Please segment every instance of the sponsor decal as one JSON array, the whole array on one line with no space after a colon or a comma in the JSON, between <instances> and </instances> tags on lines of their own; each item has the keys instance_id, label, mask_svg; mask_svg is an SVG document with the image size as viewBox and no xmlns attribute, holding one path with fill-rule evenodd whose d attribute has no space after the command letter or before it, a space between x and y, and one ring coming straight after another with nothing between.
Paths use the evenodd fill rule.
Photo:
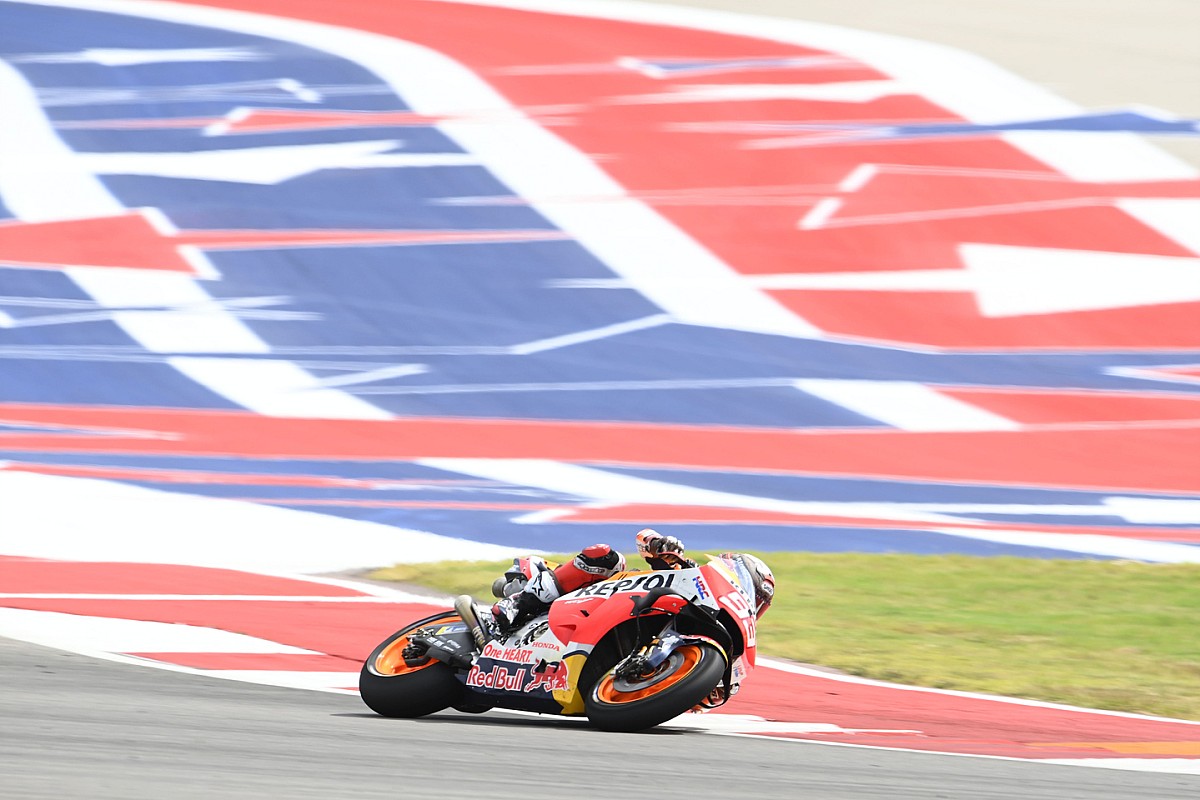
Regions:
<instances>
[{"instance_id":1,"label":"sponsor decal","mask_svg":"<svg viewBox=\"0 0 1200 800\"><path fill-rule=\"evenodd\" d=\"M581 588L575 593L575 597L609 597L638 590L646 590L663 587L673 587L676 575L672 572L656 572L613 581L605 581Z\"/></svg>"},{"instance_id":2,"label":"sponsor decal","mask_svg":"<svg viewBox=\"0 0 1200 800\"><path fill-rule=\"evenodd\" d=\"M488 642L481 653L485 657L509 662L524 663L534 663L534 650L524 647L502 646L492 642Z\"/></svg>"},{"instance_id":3,"label":"sponsor decal","mask_svg":"<svg viewBox=\"0 0 1200 800\"><path fill-rule=\"evenodd\" d=\"M697 595L699 599L706 599L711 595L704 580L701 576L694 576L692 580L696 590Z\"/></svg>"},{"instance_id":4,"label":"sponsor decal","mask_svg":"<svg viewBox=\"0 0 1200 800\"><path fill-rule=\"evenodd\" d=\"M533 674L533 680L525 687L524 692L542 691L549 692L569 690L568 675L568 668L565 662L558 661L549 663L543 662L541 671L535 670Z\"/></svg>"},{"instance_id":5,"label":"sponsor decal","mask_svg":"<svg viewBox=\"0 0 1200 800\"><path fill-rule=\"evenodd\" d=\"M521 647L530 645L537 639L541 638L549 629L549 624L548 620L543 620L535 624L516 641L511 643L515 646Z\"/></svg>"},{"instance_id":6,"label":"sponsor decal","mask_svg":"<svg viewBox=\"0 0 1200 800\"><path fill-rule=\"evenodd\" d=\"M527 665L513 665L507 666L503 664L476 665L467 676L466 686L495 691L519 692L523 693L565 691L569 689L567 665L561 661L548 662L543 660L537 666Z\"/></svg>"},{"instance_id":7,"label":"sponsor decal","mask_svg":"<svg viewBox=\"0 0 1200 800\"><path fill-rule=\"evenodd\" d=\"M495 664L489 671L476 665L467 676L466 685L472 687L493 690L519 692L523 691L530 674L528 668L519 668L515 671L511 671L503 665Z\"/></svg>"}]
</instances>

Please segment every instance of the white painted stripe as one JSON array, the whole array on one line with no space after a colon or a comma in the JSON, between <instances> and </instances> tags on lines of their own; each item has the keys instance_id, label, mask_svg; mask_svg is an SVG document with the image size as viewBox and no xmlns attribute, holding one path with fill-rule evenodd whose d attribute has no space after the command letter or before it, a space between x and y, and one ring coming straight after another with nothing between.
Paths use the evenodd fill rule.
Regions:
<instances>
[{"instance_id":1,"label":"white painted stripe","mask_svg":"<svg viewBox=\"0 0 1200 800\"><path fill-rule=\"evenodd\" d=\"M1137 199L1122 199L1117 202L1118 207L1147 225L1172 239L1200 256L1200 199L1173 199L1139 198Z\"/></svg>"},{"instance_id":2,"label":"white painted stripe","mask_svg":"<svg viewBox=\"0 0 1200 800\"><path fill-rule=\"evenodd\" d=\"M1166 525L1182 524L1200 525L1200 500L1166 498L1113 496L1104 498L1103 502L1109 513L1120 516L1132 523Z\"/></svg>"},{"instance_id":3,"label":"white painted stripe","mask_svg":"<svg viewBox=\"0 0 1200 800\"><path fill-rule=\"evenodd\" d=\"M840 198L834 197L826 197L817 202L799 222L798 227L803 230L811 230L823 227L828 221L842 206L844 201Z\"/></svg>"},{"instance_id":4,"label":"white painted stripe","mask_svg":"<svg viewBox=\"0 0 1200 800\"><path fill-rule=\"evenodd\" d=\"M752 715L719 713L715 714L686 714L661 724L660 727L678 729L703 731L708 733L781 734L844 734L848 735L865 733L878 734L920 734L921 731L909 729L859 729L847 728L831 723L809 722L789 722Z\"/></svg>"},{"instance_id":5,"label":"white painted stripe","mask_svg":"<svg viewBox=\"0 0 1200 800\"><path fill-rule=\"evenodd\" d=\"M1021 131L1001 134L1001 138L1059 171L1079 181L1111 182L1186 179L1197 178L1197 171L1166 152L1151 146L1132 133L1088 132Z\"/></svg>"},{"instance_id":6,"label":"white painted stripe","mask_svg":"<svg viewBox=\"0 0 1200 800\"><path fill-rule=\"evenodd\" d=\"M1113 536L1000 530L987 528L958 528L954 529L935 529L936 533L1025 547L1040 548L1144 561L1167 563L1200 563L1200 547L1182 544L1129 539Z\"/></svg>"},{"instance_id":7,"label":"white painted stripe","mask_svg":"<svg viewBox=\"0 0 1200 800\"><path fill-rule=\"evenodd\" d=\"M178 564L269 573L315 573L446 560L507 560L525 550L457 539L427 532L273 506L150 489L117 482L0 470L0 553L13 556L79 561Z\"/></svg>"},{"instance_id":8,"label":"white painted stripe","mask_svg":"<svg viewBox=\"0 0 1200 800\"><path fill-rule=\"evenodd\" d=\"M267 416L336 419L364 419L385 420L391 418L391 414L351 394L336 389L324 388L315 376L290 361L263 359L172 357L167 362L187 376L250 410Z\"/></svg>"},{"instance_id":9,"label":"white painted stripe","mask_svg":"<svg viewBox=\"0 0 1200 800\"><path fill-rule=\"evenodd\" d=\"M761 288L772 290L841 291L860 291L965 292L978 290L980 282L976 275L966 269L948 269L944 270L908 270L822 273L789 273L761 274L748 277L748 281Z\"/></svg>"},{"instance_id":10,"label":"white painted stripe","mask_svg":"<svg viewBox=\"0 0 1200 800\"><path fill-rule=\"evenodd\" d=\"M123 213L126 209L108 191L99 179L84 166L73 151L65 145L44 114L33 89L19 72L0 59L0 97L4 97L4 118L0 130L0 189L0 197L11 213L20 219L31 222L51 221L74 217L97 216Z\"/></svg>"},{"instance_id":11,"label":"white painted stripe","mask_svg":"<svg viewBox=\"0 0 1200 800\"><path fill-rule=\"evenodd\" d=\"M188 625L9 608L0 608L0 635L47 646L73 650L77 648L117 653L212 653L267 654L312 654L316 652L250 636L211 628Z\"/></svg>"},{"instance_id":12,"label":"white painted stripe","mask_svg":"<svg viewBox=\"0 0 1200 800\"><path fill-rule=\"evenodd\" d=\"M890 504L809 502L783 500L710 490L629 476L555 461L531 459L466 459L441 458L420 460L422 465L516 485L535 487L611 504L647 503L657 505L673 505L747 509L798 514L912 521L930 523L952 521L946 517Z\"/></svg>"},{"instance_id":13,"label":"white painted stripe","mask_svg":"<svg viewBox=\"0 0 1200 800\"><path fill-rule=\"evenodd\" d=\"M428 371L428 367L423 364L410 363L378 368L316 380L314 385L323 388L357 385L400 377L422 374Z\"/></svg>"},{"instance_id":14,"label":"white painted stripe","mask_svg":"<svg viewBox=\"0 0 1200 800\"><path fill-rule=\"evenodd\" d=\"M967 431L1018 430L1020 425L1006 418L940 393L935 389L921 384L896 381L873 381L805 379L794 382L797 388L857 413L904 430L915 431Z\"/></svg>"},{"instance_id":15,"label":"white painted stripe","mask_svg":"<svg viewBox=\"0 0 1200 800\"><path fill-rule=\"evenodd\" d=\"M131 337L152 352L195 352L265 353L270 348L239 320L225 310L190 276L176 272L101 268L72 267L64 271L103 307L123 309L146 307L164 309L151 311L115 311L111 318Z\"/></svg>"},{"instance_id":16,"label":"white painted stripe","mask_svg":"<svg viewBox=\"0 0 1200 800\"><path fill-rule=\"evenodd\" d=\"M203 670L197 672L206 676L256 684L321 691L357 687L359 678L359 671L333 672L315 672L268 670Z\"/></svg>"},{"instance_id":17,"label":"white painted stripe","mask_svg":"<svg viewBox=\"0 0 1200 800\"><path fill-rule=\"evenodd\" d=\"M515 345L510 348L510 352L515 355L523 355L571 346L660 326L671 322L669 315L654 315L643 318L592 329ZM630 288L622 282L621 288Z\"/></svg>"}]
</instances>

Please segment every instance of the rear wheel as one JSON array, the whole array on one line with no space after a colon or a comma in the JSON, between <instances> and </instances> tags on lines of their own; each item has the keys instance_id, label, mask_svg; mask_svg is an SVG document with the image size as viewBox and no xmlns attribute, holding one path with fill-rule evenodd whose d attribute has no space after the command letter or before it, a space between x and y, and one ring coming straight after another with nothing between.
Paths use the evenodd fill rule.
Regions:
<instances>
[{"instance_id":1,"label":"rear wheel","mask_svg":"<svg viewBox=\"0 0 1200 800\"><path fill-rule=\"evenodd\" d=\"M599 728L612 731L635 731L649 728L671 719L693 708L716 687L725 672L726 659L718 649L708 643L692 643L679 646L659 667L642 675L618 677L615 668L604 673L586 695L585 705L588 718Z\"/></svg>"},{"instance_id":2,"label":"rear wheel","mask_svg":"<svg viewBox=\"0 0 1200 800\"><path fill-rule=\"evenodd\" d=\"M359 686L361 697L366 705L382 716L407 718L423 716L462 703L464 688L448 666L432 658L406 659L403 652L409 644L409 635L420 628L435 624L458 621L458 615L451 613L445 613L415 623L395 633L375 648L364 664L360 673Z\"/></svg>"}]
</instances>

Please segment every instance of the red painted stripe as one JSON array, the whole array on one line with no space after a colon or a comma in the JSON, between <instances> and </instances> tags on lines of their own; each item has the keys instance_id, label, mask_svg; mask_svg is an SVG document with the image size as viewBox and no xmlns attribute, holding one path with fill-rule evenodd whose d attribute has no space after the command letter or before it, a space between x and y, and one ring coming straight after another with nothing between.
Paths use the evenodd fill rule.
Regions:
<instances>
[{"instance_id":1,"label":"red painted stripe","mask_svg":"<svg viewBox=\"0 0 1200 800\"><path fill-rule=\"evenodd\" d=\"M992 412L1019 423L1029 425L1090 422L1129 422L1187 420L1200 420L1200 396L1187 394L1050 390L1007 388L938 387L938 392Z\"/></svg>"},{"instance_id":2,"label":"red painted stripe","mask_svg":"<svg viewBox=\"0 0 1200 800\"><path fill-rule=\"evenodd\" d=\"M876 430L840 431L497 419L410 418L382 421L269 418L247 412L16 404L0 404L0 422L47 423L78 429L118 427L136 432L129 436L0 434L0 448L17 451L148 453L295 458L409 460L423 458L534 458L593 464L669 466L809 474L887 477L966 484L977 483L1131 491L1200 492L1200 421L1032 430L941 433Z\"/></svg>"},{"instance_id":3,"label":"red painted stripe","mask_svg":"<svg viewBox=\"0 0 1200 800\"><path fill-rule=\"evenodd\" d=\"M167 594L188 595L217 595L226 594L280 596L319 596L340 597L363 596L363 592L348 588L307 581L272 577L232 570L174 565L98 562L79 562L23 559L0 555L0 589L9 593Z\"/></svg>"},{"instance_id":4,"label":"red painted stripe","mask_svg":"<svg viewBox=\"0 0 1200 800\"><path fill-rule=\"evenodd\" d=\"M1060 743L1096 742L1103 743L1158 742L1167 744L1200 740L1200 726L1177 721L1129 718L1070 710L1017 705L988 699L956 697L931 691L867 685L760 668L751 675L740 694L719 713L756 715L773 722L834 724L850 730L867 729L865 733L783 735L798 738L948 752L979 753L1029 758L1112 757L1115 751L1053 747ZM445 609L434 605L370 603L355 604L224 601L161 602L60 600L56 601L0 601L0 605L77 614L199 625L256 636L329 655L189 654L142 652L139 656L200 669L354 671L376 644L395 630L416 619ZM64 563L45 562L60 569L60 575L44 574L41 590L52 590L75 576ZM128 575L123 565L86 565L100 572L111 571L114 579ZM172 576L176 568L162 565L144 565ZM913 733L881 733L880 729L917 731Z\"/></svg>"},{"instance_id":5,"label":"red painted stripe","mask_svg":"<svg viewBox=\"0 0 1200 800\"><path fill-rule=\"evenodd\" d=\"M444 605L400 604L383 601L355 603L287 602L228 600L193 600L185 601L56 599L36 600L0 598L0 606L122 619L130 619L192 625L220 629L345 658L363 660L377 643L406 623L445 609Z\"/></svg>"},{"instance_id":6,"label":"red painted stripe","mask_svg":"<svg viewBox=\"0 0 1200 800\"><path fill-rule=\"evenodd\" d=\"M755 714L770 720L831 723L850 729L918 730L918 734L796 734L789 737L938 751L1031 758L1112 757L1112 751L1083 750L1079 751L1045 746L1054 743L1100 742L1192 742L1200 739L1200 726L1176 721L1114 716L939 693L837 681L762 668L755 670L738 696L724 709L727 714Z\"/></svg>"}]
</instances>

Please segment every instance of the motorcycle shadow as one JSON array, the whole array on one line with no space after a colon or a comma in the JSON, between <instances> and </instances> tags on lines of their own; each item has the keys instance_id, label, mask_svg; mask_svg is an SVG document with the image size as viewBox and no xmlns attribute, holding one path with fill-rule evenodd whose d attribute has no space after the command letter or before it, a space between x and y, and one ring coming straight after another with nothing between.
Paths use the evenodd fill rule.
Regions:
<instances>
[{"instance_id":1,"label":"motorcycle shadow","mask_svg":"<svg viewBox=\"0 0 1200 800\"><path fill-rule=\"evenodd\" d=\"M605 733L592 725L588 720L576 717L564 717L552 715L529 715L512 712L495 710L482 714L476 714L448 710L417 718L391 718L368 712L338 713L330 715L335 717L369 719L381 722L405 722L426 725L430 724L437 725L445 724L508 728L569 729ZM657 727L638 732L643 735L668 736L684 735L693 732L687 729Z\"/></svg>"}]
</instances>

